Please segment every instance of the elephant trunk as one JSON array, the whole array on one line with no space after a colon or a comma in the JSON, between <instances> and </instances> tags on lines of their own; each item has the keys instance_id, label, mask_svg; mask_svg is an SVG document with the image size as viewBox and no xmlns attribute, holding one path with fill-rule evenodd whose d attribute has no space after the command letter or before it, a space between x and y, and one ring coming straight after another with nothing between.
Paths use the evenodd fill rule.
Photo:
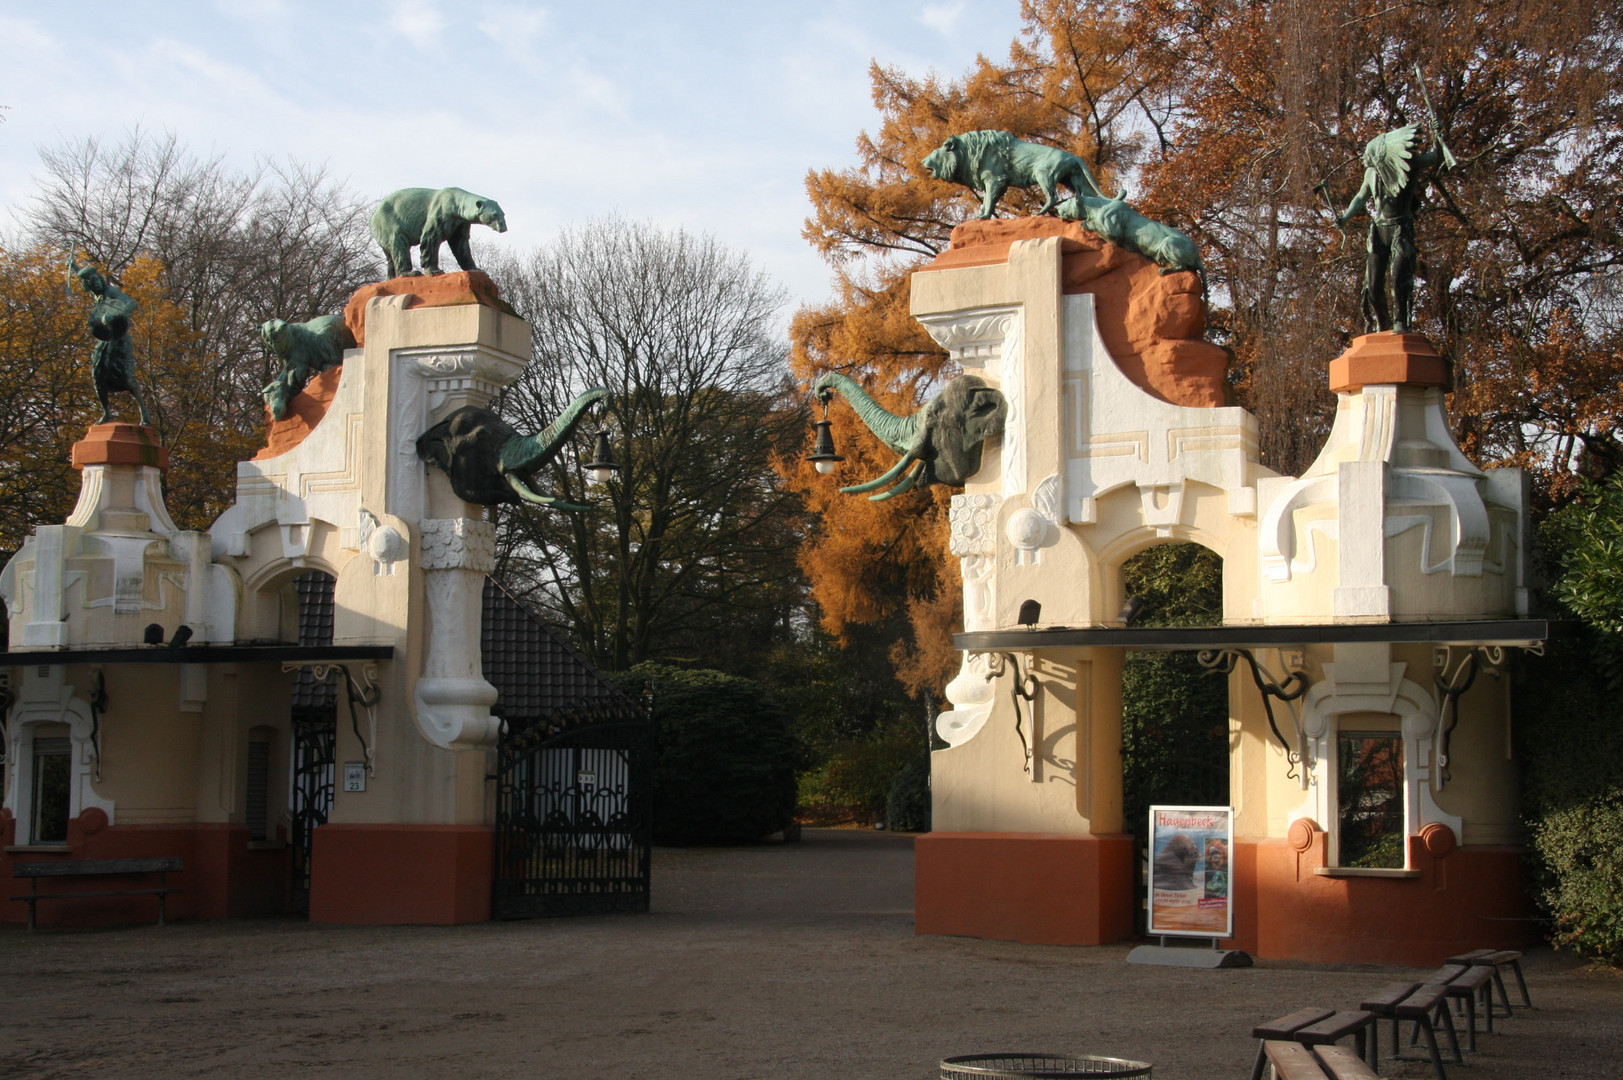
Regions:
<instances>
[{"instance_id":1,"label":"elephant trunk","mask_svg":"<svg viewBox=\"0 0 1623 1080\"><path fill-rule=\"evenodd\" d=\"M569 403L556 420L542 431L532 436L516 436L505 443L500 450L500 466L504 473L524 473L533 471L551 460L588 410L596 403L609 395L605 388L597 387L586 390Z\"/></svg>"},{"instance_id":2,"label":"elephant trunk","mask_svg":"<svg viewBox=\"0 0 1623 1080\"><path fill-rule=\"evenodd\" d=\"M924 421L923 410L907 416L899 416L887 410L871 397L858 383L843 375L831 372L821 375L812 385L812 392L824 400L829 392L836 390L848 401L870 431L892 450L904 454L916 447L919 441Z\"/></svg>"}]
</instances>

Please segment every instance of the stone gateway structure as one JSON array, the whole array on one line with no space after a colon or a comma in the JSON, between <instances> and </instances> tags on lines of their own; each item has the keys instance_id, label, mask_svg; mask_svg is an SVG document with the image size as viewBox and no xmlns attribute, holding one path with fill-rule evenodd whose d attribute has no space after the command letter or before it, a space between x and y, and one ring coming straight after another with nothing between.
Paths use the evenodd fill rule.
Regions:
<instances>
[{"instance_id":1,"label":"stone gateway structure","mask_svg":"<svg viewBox=\"0 0 1623 1080\"><path fill-rule=\"evenodd\" d=\"M1121 673L1127 648L1197 650L1229 679L1229 792L1236 814L1230 882L1237 915L1231 946L1274 958L1425 964L1476 946L1522 943L1534 934L1522 885L1514 764L1508 757L1508 649L1540 647L1547 626L1527 617L1525 479L1518 469L1477 470L1452 441L1444 409L1444 364L1419 334L1367 334L1327 365L1338 408L1329 442L1303 477L1278 476L1259 463L1254 417L1222 402L1221 375L1177 293L1145 306L1153 264L1061 221L1030 219L961 226L950 249L912 278L912 312L962 367L1003 392L1009 413L1001 439L988 441L981 468L953 499L951 550L963 563L963 662L936 730L949 745L933 754L934 830L917 841L917 931L1053 943L1096 944L1130 937L1144 894L1122 810ZM1124 627L1123 562L1148 546L1173 541L1196 542L1223 556L1223 625L1207 628ZM1346 780L1354 756L1379 752L1397 763L1391 803L1402 818L1393 866L1348 865L1340 841L1370 810ZM1127 288L1110 288L1099 266L1112 265Z\"/></svg>"},{"instance_id":2,"label":"stone gateway structure","mask_svg":"<svg viewBox=\"0 0 1623 1080\"><path fill-rule=\"evenodd\" d=\"M419 437L457 410L485 406L529 361L531 328L505 306L484 274L463 272L372 288L351 313L361 345L291 398L286 418L269 422L265 451L238 465L236 501L207 532L180 531L166 514L160 484L168 459L150 427L98 423L72 451L83 476L79 503L65 524L39 527L0 575L7 612L4 808L0 812L0 878L10 881L17 862L180 857L184 872L169 875L168 913L181 918L256 914L306 904L312 920L354 923L461 923L491 917L499 692L485 677L480 643L486 579L494 564L494 527L416 454ZM144 921L154 917L150 895L40 903L40 923ZM6 901L0 919L23 922L24 904Z\"/></svg>"}]
</instances>

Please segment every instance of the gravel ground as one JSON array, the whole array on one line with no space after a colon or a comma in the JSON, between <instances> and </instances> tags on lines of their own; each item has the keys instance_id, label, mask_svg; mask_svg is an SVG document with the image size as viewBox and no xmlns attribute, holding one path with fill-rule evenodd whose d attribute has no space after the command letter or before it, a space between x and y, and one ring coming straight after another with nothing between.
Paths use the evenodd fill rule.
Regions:
<instances>
[{"instance_id":1,"label":"gravel ground","mask_svg":"<svg viewBox=\"0 0 1623 1080\"><path fill-rule=\"evenodd\" d=\"M1265 963L1250 969L1213 971L1127 965L1128 945L1082 949L913 935L911 919L912 838L863 831L809 830L799 845L656 851L652 914L436 928L314 926L291 920L231 921L28 934L0 927L0 1077L169 1077L594 1078L931 1080L943 1056L1004 1050L1113 1055L1152 1062L1157 1080L1246 1079L1255 1048L1250 1026L1308 1005L1352 1007L1364 991L1409 973L1398 968ZM1535 1009L1503 1022L1451 1076L1468 1080L1623 1077L1623 977L1542 950L1525 961ZM1394 1077L1428 1077L1426 1065L1382 1065Z\"/></svg>"}]
</instances>

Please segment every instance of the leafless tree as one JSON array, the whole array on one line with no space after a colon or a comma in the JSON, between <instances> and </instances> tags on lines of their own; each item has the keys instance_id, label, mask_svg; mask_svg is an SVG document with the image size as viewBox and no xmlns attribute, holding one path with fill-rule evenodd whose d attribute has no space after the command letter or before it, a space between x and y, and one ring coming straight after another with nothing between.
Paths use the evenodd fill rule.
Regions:
<instances>
[{"instance_id":1,"label":"leafless tree","mask_svg":"<svg viewBox=\"0 0 1623 1080\"><path fill-rule=\"evenodd\" d=\"M500 519L502 574L574 633L596 661L615 670L646 659L702 659L717 665L764 649L805 600L794 556L803 528L798 500L783 489L771 465L774 454L798 453L805 437L804 408L790 389L778 316L786 296L741 254L706 236L611 218L566 232L555 243L521 258L489 260L506 296L533 325L534 361L499 404L507 420L522 430L539 430L578 392L595 384L611 390L604 417L624 471L604 489L588 490L571 460L554 467L553 490L572 501L597 503L586 513L538 512L530 506L504 511ZM595 425L587 423L578 441L588 454Z\"/></svg>"},{"instance_id":2,"label":"leafless tree","mask_svg":"<svg viewBox=\"0 0 1623 1080\"><path fill-rule=\"evenodd\" d=\"M37 194L23 212L23 239L76 252L116 276L143 255L158 260L167 297L181 308L188 328L182 356L141 358L144 368L186 372L181 385L152 382L148 394L155 420L171 450L205 457L224 431L240 437L258 429L264 418L260 389L271 375L271 362L260 344L256 327L270 317L297 321L338 312L356 288L379 277L379 261L367 233L368 204L322 168L295 163L260 162L247 172L234 169L219 156L201 157L186 149L173 133L157 138L137 129L115 144L90 137L43 148ZM233 485L232 462L222 459L194 478L171 474L171 510L195 521L217 514Z\"/></svg>"}]
</instances>

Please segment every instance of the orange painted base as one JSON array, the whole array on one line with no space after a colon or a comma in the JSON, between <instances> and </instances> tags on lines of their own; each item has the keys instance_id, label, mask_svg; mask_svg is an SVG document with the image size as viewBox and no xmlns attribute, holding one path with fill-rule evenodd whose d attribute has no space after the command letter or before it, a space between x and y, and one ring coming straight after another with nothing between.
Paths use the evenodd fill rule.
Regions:
<instances>
[{"instance_id":1,"label":"orange painted base","mask_svg":"<svg viewBox=\"0 0 1623 1080\"><path fill-rule=\"evenodd\" d=\"M1327 833L1314 831L1299 848L1286 841L1235 841L1230 893L1236 897L1236 946L1263 958L1323 962L1379 963L1423 967L1435 965L1450 955L1481 947L1520 948L1539 941L1538 926L1525 886L1524 852L1520 848L1471 846L1433 854L1419 836L1410 836L1410 866L1421 873L1415 878L1329 877L1314 873L1327 862Z\"/></svg>"},{"instance_id":2,"label":"orange painted base","mask_svg":"<svg viewBox=\"0 0 1623 1080\"><path fill-rule=\"evenodd\" d=\"M81 470L88 465L152 466L167 471L169 460L168 451L161 445L155 428L111 420L107 423L91 425L83 439L71 445L70 460L73 467Z\"/></svg>"},{"instance_id":3,"label":"orange painted base","mask_svg":"<svg viewBox=\"0 0 1623 1080\"><path fill-rule=\"evenodd\" d=\"M1329 384L1333 393L1351 392L1367 385L1401 385L1421 387L1443 387L1447 381L1447 366L1426 337L1417 333L1378 332L1356 337L1345 352L1329 364Z\"/></svg>"},{"instance_id":4,"label":"orange painted base","mask_svg":"<svg viewBox=\"0 0 1623 1080\"><path fill-rule=\"evenodd\" d=\"M446 925L487 921L491 913L494 830L486 826L371 824L328 824L314 830L310 921L357 924L413 924Z\"/></svg>"},{"instance_id":5,"label":"orange painted base","mask_svg":"<svg viewBox=\"0 0 1623 1080\"><path fill-rule=\"evenodd\" d=\"M69 823L68 844L62 851L0 852L0 921L22 923L27 920L27 904L8 898L30 892L31 883L11 876L16 862L163 857L183 857L186 870L168 876L168 886L182 890L167 897L168 919L217 918L272 914L286 908L289 875L288 852L283 848L250 850L247 828L223 824L108 826L101 810L90 810ZM39 926L103 926L157 921L157 899L149 896L38 902ZM67 892L157 887L157 874L145 879L124 877L74 879L54 883ZM15 824L9 818L0 824L0 841L13 845ZM52 891L53 879L40 879L41 891Z\"/></svg>"},{"instance_id":6,"label":"orange painted base","mask_svg":"<svg viewBox=\"0 0 1623 1080\"><path fill-rule=\"evenodd\" d=\"M915 932L922 934L956 935L1044 944L1095 945L1126 939L1133 934L1134 874L1131 837L1124 835L1075 836L1042 834L934 832L920 836L915 843Z\"/></svg>"}]
</instances>

